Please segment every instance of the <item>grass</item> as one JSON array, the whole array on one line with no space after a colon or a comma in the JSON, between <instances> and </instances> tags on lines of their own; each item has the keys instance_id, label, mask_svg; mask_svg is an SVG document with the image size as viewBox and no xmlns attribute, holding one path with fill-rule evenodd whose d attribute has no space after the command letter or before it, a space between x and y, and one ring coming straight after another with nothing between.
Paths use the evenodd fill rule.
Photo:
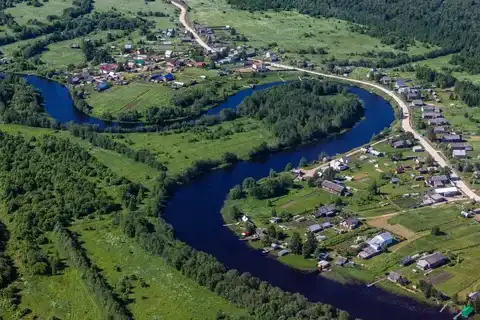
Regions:
<instances>
[{"instance_id":1,"label":"grass","mask_svg":"<svg viewBox=\"0 0 480 320\"><path fill-rule=\"evenodd\" d=\"M38 20L45 23L49 23L47 19L47 15L56 15L61 16L64 9L68 8L73 6L71 0L50 0L47 2L40 2L44 5L40 7L36 7L26 4L28 3L19 3L15 5L15 7L6 9L6 12L11 14L19 25L28 25L28 21L34 19Z\"/></svg>"},{"instance_id":2,"label":"grass","mask_svg":"<svg viewBox=\"0 0 480 320\"><path fill-rule=\"evenodd\" d=\"M40 56L42 61L45 62L49 69L57 68L61 68L69 65L70 64L77 65L82 63L85 61L85 57L81 49L72 49L70 45L75 44L81 45L84 38L88 38L94 40L99 40L101 39L106 40L107 31L100 31L88 35L88 37L81 37L70 40L67 40L54 43L47 46L47 50L43 52ZM115 34L115 30L110 33Z\"/></svg>"},{"instance_id":3,"label":"grass","mask_svg":"<svg viewBox=\"0 0 480 320\"><path fill-rule=\"evenodd\" d=\"M149 255L132 240L124 236L120 230L111 226L110 220L83 222L72 226L73 231L80 232L82 240L89 256L103 271L110 284L115 285L124 276L134 274L144 279L149 287L143 288L136 284L130 297L133 301L129 306L136 319L213 319L219 309L230 314L243 314L242 310L230 305L227 301L191 280L186 278L179 272L169 266L160 258ZM91 230L86 230L87 226Z\"/></svg>"},{"instance_id":4,"label":"grass","mask_svg":"<svg viewBox=\"0 0 480 320\"><path fill-rule=\"evenodd\" d=\"M366 35L350 31L347 22L335 19L315 18L292 11L286 12L275 12L271 11L251 13L247 11L241 11L233 9L223 0L192 0L187 3L193 9L189 12L190 20L211 26L224 26L228 24L247 37L251 46L260 48L275 42L280 47L287 51L287 57L298 57L298 49L307 49L311 46L316 48L321 47L327 49L329 55L306 55L304 56L318 63L323 59L333 56L341 59L353 57L353 54L358 54L373 50L378 51L390 51L399 52L390 46L383 45L380 40ZM430 50L420 44L410 48L408 53L413 54L425 53Z\"/></svg>"},{"instance_id":5,"label":"grass","mask_svg":"<svg viewBox=\"0 0 480 320\"><path fill-rule=\"evenodd\" d=\"M221 159L225 152L233 152L240 158L244 159L248 157L248 152L263 142L273 142L275 139L272 133L259 122L251 119L241 119L233 121L207 128L208 132L213 134L230 130L233 134L212 140L207 138L208 133L197 133L193 131L164 135L157 133L133 133L124 135L134 149L140 149L144 148L156 152L158 159L168 167L170 174L175 174L191 166L192 163L197 160L214 159ZM234 132L234 127L243 127L243 132Z\"/></svg>"},{"instance_id":6,"label":"grass","mask_svg":"<svg viewBox=\"0 0 480 320\"><path fill-rule=\"evenodd\" d=\"M159 171L145 164L133 160L112 151L100 148L94 147L84 140L73 136L67 131L53 131L49 129L29 127L25 126L10 124L0 124L0 130L12 134L18 134L23 135L26 139L30 139L32 137L40 137L43 135L50 134L58 137L67 138L78 144L89 152L98 160L103 164L111 169L115 173L132 181L143 184L147 187L151 188Z\"/></svg>"},{"instance_id":7,"label":"grass","mask_svg":"<svg viewBox=\"0 0 480 320\"><path fill-rule=\"evenodd\" d=\"M172 98L174 91L167 87L160 84L142 83L137 82L124 86L115 86L103 92L95 92L91 94L87 100L89 104L93 107L92 112L93 115L100 116L105 112L109 112L114 115L124 112L135 110L141 112L145 111L148 107L170 107L173 105Z\"/></svg>"}]
</instances>

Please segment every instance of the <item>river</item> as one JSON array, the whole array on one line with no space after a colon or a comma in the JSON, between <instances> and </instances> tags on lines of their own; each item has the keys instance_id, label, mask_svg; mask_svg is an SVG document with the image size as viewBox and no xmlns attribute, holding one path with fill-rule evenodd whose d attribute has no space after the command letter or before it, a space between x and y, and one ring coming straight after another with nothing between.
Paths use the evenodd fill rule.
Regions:
<instances>
[{"instance_id":1,"label":"river","mask_svg":"<svg viewBox=\"0 0 480 320\"><path fill-rule=\"evenodd\" d=\"M355 94L363 101L365 108L365 116L354 128L329 140L295 149L272 154L261 162L240 162L231 168L216 170L193 182L181 187L168 202L164 217L174 228L176 236L194 248L211 254L228 267L249 273L286 291L299 292L310 300L326 303L347 311L354 316L367 320L387 319L391 320L424 319L450 319L451 315L439 313L437 308L433 308L407 297L393 294L376 287L367 288L364 284L343 284L325 278L315 273L300 272L289 267L241 242L228 228L224 227L220 211L228 191L235 185L240 183L247 177L260 178L268 175L271 168L280 172L290 161L295 167L303 156L310 161L316 159L321 152L331 155L345 152L369 142L372 136L390 126L394 119L393 110L387 101L376 95L360 88L352 87L349 91ZM98 125L102 128L111 124L81 113L74 107L67 89L61 84L33 76L26 76L27 81L39 89L44 99L46 111L61 124L71 121ZM259 86L255 89L245 89L230 97L217 107L208 112L214 114L225 108L235 108L245 97L257 90L264 89L280 83Z\"/></svg>"}]
</instances>

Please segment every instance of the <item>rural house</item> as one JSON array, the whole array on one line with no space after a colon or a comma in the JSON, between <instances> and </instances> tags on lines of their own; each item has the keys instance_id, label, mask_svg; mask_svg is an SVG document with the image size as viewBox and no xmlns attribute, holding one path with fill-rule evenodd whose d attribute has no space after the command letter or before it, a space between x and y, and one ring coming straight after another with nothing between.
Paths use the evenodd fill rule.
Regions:
<instances>
[{"instance_id":1,"label":"rural house","mask_svg":"<svg viewBox=\"0 0 480 320\"><path fill-rule=\"evenodd\" d=\"M441 176L433 176L428 179L427 179L426 183L430 186L435 188L439 188L443 187L450 182L448 177L444 175L439 175Z\"/></svg>"},{"instance_id":2,"label":"rural house","mask_svg":"<svg viewBox=\"0 0 480 320\"><path fill-rule=\"evenodd\" d=\"M345 187L341 185L328 180L324 180L323 182L322 180L322 188L327 191L333 194L343 196L346 194L346 189Z\"/></svg>"},{"instance_id":3,"label":"rural house","mask_svg":"<svg viewBox=\"0 0 480 320\"><path fill-rule=\"evenodd\" d=\"M418 268L424 270L428 270L433 269L447 263L448 259L442 254L438 252L434 253L426 256L418 260L417 265Z\"/></svg>"},{"instance_id":4,"label":"rural house","mask_svg":"<svg viewBox=\"0 0 480 320\"><path fill-rule=\"evenodd\" d=\"M408 280L402 276L397 272L391 271L388 275L388 280L392 282L401 284L403 285L408 284Z\"/></svg>"},{"instance_id":5,"label":"rural house","mask_svg":"<svg viewBox=\"0 0 480 320\"><path fill-rule=\"evenodd\" d=\"M349 230L352 230L360 226L361 223L360 222L357 218L353 217L348 217L340 223L341 226Z\"/></svg>"},{"instance_id":6,"label":"rural house","mask_svg":"<svg viewBox=\"0 0 480 320\"><path fill-rule=\"evenodd\" d=\"M453 142L455 143L451 143L447 146L452 150L460 150L471 151L474 149L468 143L462 142Z\"/></svg>"},{"instance_id":7,"label":"rural house","mask_svg":"<svg viewBox=\"0 0 480 320\"><path fill-rule=\"evenodd\" d=\"M433 128L433 132L436 134L444 134L446 131L445 127L441 126L436 126Z\"/></svg>"},{"instance_id":8,"label":"rural house","mask_svg":"<svg viewBox=\"0 0 480 320\"><path fill-rule=\"evenodd\" d=\"M456 159L462 159L467 158L467 155L466 150L453 150L452 153L452 157Z\"/></svg>"},{"instance_id":9,"label":"rural house","mask_svg":"<svg viewBox=\"0 0 480 320\"><path fill-rule=\"evenodd\" d=\"M414 107L420 107L424 105L424 104L423 100L419 99L415 99L417 100L413 100L411 103L411 106Z\"/></svg>"},{"instance_id":10,"label":"rural house","mask_svg":"<svg viewBox=\"0 0 480 320\"><path fill-rule=\"evenodd\" d=\"M463 141L460 135L452 134L447 134L442 137L442 142L446 143L450 143L461 142Z\"/></svg>"},{"instance_id":11,"label":"rural house","mask_svg":"<svg viewBox=\"0 0 480 320\"><path fill-rule=\"evenodd\" d=\"M306 231L309 232L314 233L318 232L322 230L322 228L319 224L316 224L312 225L306 228Z\"/></svg>"},{"instance_id":12,"label":"rural house","mask_svg":"<svg viewBox=\"0 0 480 320\"><path fill-rule=\"evenodd\" d=\"M334 216L338 211L335 204L328 204L330 205L323 206L318 209L317 212L315 212L314 216L318 218L319 217L327 217Z\"/></svg>"},{"instance_id":13,"label":"rural house","mask_svg":"<svg viewBox=\"0 0 480 320\"><path fill-rule=\"evenodd\" d=\"M448 122L445 118L441 117L437 118L436 118L428 120L428 124L431 125L435 125L435 126L448 124Z\"/></svg>"}]
</instances>

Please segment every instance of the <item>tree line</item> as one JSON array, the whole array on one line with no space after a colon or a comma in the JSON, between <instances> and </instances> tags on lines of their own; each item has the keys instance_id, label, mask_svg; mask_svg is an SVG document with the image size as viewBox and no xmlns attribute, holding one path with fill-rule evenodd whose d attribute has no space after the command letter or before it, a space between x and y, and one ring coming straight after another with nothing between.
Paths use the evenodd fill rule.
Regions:
<instances>
[{"instance_id":1,"label":"tree line","mask_svg":"<svg viewBox=\"0 0 480 320\"><path fill-rule=\"evenodd\" d=\"M42 99L40 94L22 78L14 75L8 75L2 80L0 80L0 119L6 123L14 123L37 127L49 127L56 128L58 125L55 120L50 119L44 112Z\"/></svg>"},{"instance_id":2,"label":"tree line","mask_svg":"<svg viewBox=\"0 0 480 320\"><path fill-rule=\"evenodd\" d=\"M279 141L280 145L288 146L324 138L343 129L353 126L363 114L363 107L355 96L347 93L346 88L341 85L319 80L304 80L278 86L262 91L258 91L245 99L238 108L238 113L242 116L248 116L262 121L272 130Z\"/></svg>"},{"instance_id":3,"label":"tree line","mask_svg":"<svg viewBox=\"0 0 480 320\"><path fill-rule=\"evenodd\" d=\"M135 161L145 163L152 167L162 171L167 171L166 167L158 161L155 154L149 150L145 149L135 150L122 143L116 141L103 134L96 132L96 127L85 125L80 125L73 123L69 123L67 126L68 130L75 136L83 139L95 146L114 151L127 157Z\"/></svg>"},{"instance_id":4,"label":"tree line","mask_svg":"<svg viewBox=\"0 0 480 320\"><path fill-rule=\"evenodd\" d=\"M113 290L104 278L100 271L90 260L79 242L70 231L59 223L57 223L54 230L59 239L64 251L68 254L68 258L71 264L81 272L81 277L90 293L94 294L96 299L95 301L100 303L106 319L125 320L132 319L130 311L125 307L126 302L121 300L118 296L113 293Z\"/></svg>"}]
</instances>

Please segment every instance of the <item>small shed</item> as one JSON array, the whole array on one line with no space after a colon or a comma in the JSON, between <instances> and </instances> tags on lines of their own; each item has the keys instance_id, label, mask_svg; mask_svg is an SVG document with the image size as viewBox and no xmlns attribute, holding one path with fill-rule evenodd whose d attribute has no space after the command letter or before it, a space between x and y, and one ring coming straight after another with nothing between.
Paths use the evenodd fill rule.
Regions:
<instances>
[{"instance_id":1,"label":"small shed","mask_svg":"<svg viewBox=\"0 0 480 320\"><path fill-rule=\"evenodd\" d=\"M471 306L467 306L462 310L461 315L463 318L467 319L472 315L474 311L472 307Z\"/></svg>"}]
</instances>

